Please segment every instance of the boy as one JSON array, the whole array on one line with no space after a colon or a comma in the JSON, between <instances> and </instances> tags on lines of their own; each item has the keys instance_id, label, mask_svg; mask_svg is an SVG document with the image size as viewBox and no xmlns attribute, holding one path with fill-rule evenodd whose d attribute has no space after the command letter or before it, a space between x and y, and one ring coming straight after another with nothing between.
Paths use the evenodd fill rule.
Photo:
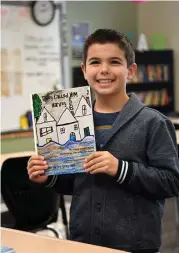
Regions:
<instances>
[{"instance_id":1,"label":"boy","mask_svg":"<svg viewBox=\"0 0 179 253\"><path fill-rule=\"evenodd\" d=\"M126 95L126 81L132 79L136 70L135 57L131 44L122 34L113 30L99 29L88 37L85 41L82 68L85 77L95 94L94 111L94 119L97 151L86 159L84 166L86 173L75 175L52 176L48 178L42 174L49 167L42 156L32 156L28 163L28 171L29 177L32 181L42 183L46 186L51 187L64 194L73 194L70 215L70 239L77 241L133 252L158 253L161 242L161 221L165 198L177 195L179 191L179 167L175 131L173 126L167 117L156 111L147 107L139 101L135 94Z\"/></svg>"}]
</instances>

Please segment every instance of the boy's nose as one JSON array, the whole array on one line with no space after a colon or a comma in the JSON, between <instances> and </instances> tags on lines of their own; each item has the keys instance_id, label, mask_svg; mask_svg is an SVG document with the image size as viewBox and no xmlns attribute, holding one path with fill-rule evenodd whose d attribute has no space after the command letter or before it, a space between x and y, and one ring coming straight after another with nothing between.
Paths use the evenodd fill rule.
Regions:
<instances>
[{"instance_id":1,"label":"boy's nose","mask_svg":"<svg viewBox=\"0 0 179 253\"><path fill-rule=\"evenodd\" d=\"M100 69L100 73L103 74L109 73L109 68L108 64L102 64Z\"/></svg>"}]
</instances>

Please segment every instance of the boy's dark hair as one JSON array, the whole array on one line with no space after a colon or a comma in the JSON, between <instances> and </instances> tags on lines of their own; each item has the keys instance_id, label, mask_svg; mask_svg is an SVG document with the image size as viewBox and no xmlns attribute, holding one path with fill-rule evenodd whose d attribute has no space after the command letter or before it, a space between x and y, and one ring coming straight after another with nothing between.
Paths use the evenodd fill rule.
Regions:
<instances>
[{"instance_id":1,"label":"boy's dark hair","mask_svg":"<svg viewBox=\"0 0 179 253\"><path fill-rule=\"evenodd\" d=\"M135 63L135 53L132 47L132 44L127 37L126 37L121 33L111 29L99 29L87 37L84 43L83 52L83 57L82 59L85 66L89 47L93 44L97 43L101 44L110 43L114 43L119 46L120 49L124 51L127 62L127 65L128 67L134 63Z\"/></svg>"}]
</instances>

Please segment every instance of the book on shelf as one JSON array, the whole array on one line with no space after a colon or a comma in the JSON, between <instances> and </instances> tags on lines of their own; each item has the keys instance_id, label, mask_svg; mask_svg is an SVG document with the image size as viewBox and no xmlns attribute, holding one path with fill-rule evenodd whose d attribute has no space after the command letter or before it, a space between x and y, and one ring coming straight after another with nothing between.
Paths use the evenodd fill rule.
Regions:
<instances>
[{"instance_id":1,"label":"book on shelf","mask_svg":"<svg viewBox=\"0 0 179 253\"><path fill-rule=\"evenodd\" d=\"M169 66L167 65L163 65L163 81L169 81Z\"/></svg>"},{"instance_id":2,"label":"book on shelf","mask_svg":"<svg viewBox=\"0 0 179 253\"><path fill-rule=\"evenodd\" d=\"M153 65L149 65L151 64L147 65L146 70L147 68L148 80L150 82L154 82L156 79L155 66Z\"/></svg>"},{"instance_id":3,"label":"book on shelf","mask_svg":"<svg viewBox=\"0 0 179 253\"><path fill-rule=\"evenodd\" d=\"M154 106L158 106L159 104L159 91L153 91L152 105Z\"/></svg>"},{"instance_id":4,"label":"book on shelf","mask_svg":"<svg viewBox=\"0 0 179 253\"><path fill-rule=\"evenodd\" d=\"M169 97L166 89L162 89L161 94L161 105L164 106L168 104L169 102Z\"/></svg>"},{"instance_id":5,"label":"book on shelf","mask_svg":"<svg viewBox=\"0 0 179 253\"><path fill-rule=\"evenodd\" d=\"M169 66L166 64L153 64L143 65L139 64L137 68L136 74L135 72L133 79L129 82L132 83L139 83L156 82L160 82L164 81L165 82L169 81Z\"/></svg>"},{"instance_id":6,"label":"book on shelf","mask_svg":"<svg viewBox=\"0 0 179 253\"><path fill-rule=\"evenodd\" d=\"M145 101L145 105L149 106L152 105L152 98L153 94L152 91L148 91L150 92L146 92Z\"/></svg>"},{"instance_id":7,"label":"book on shelf","mask_svg":"<svg viewBox=\"0 0 179 253\"><path fill-rule=\"evenodd\" d=\"M163 90L157 90L141 92L137 92L136 94L141 101L142 102L147 106L165 106L169 104L170 100L168 93L166 89L161 89Z\"/></svg>"},{"instance_id":8,"label":"book on shelf","mask_svg":"<svg viewBox=\"0 0 179 253\"><path fill-rule=\"evenodd\" d=\"M162 81L163 79L162 75L163 71L162 66L161 64L157 64L155 67L155 74L156 72L155 76L155 80L158 81Z\"/></svg>"},{"instance_id":9,"label":"book on shelf","mask_svg":"<svg viewBox=\"0 0 179 253\"><path fill-rule=\"evenodd\" d=\"M88 85L83 87L64 89L56 91L52 91L44 93L32 94L31 99L32 103L33 127L34 132L35 148L38 155L44 156L48 164L48 168L44 174L51 175L79 173L84 172L83 164L85 159L96 150L92 109L92 104L90 88Z\"/></svg>"}]
</instances>

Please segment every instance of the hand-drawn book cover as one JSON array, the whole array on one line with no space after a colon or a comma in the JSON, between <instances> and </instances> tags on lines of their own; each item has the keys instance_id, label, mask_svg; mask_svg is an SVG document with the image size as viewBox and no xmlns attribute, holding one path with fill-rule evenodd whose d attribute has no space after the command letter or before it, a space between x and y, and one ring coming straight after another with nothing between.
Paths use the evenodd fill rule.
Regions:
<instances>
[{"instance_id":1,"label":"hand-drawn book cover","mask_svg":"<svg viewBox=\"0 0 179 253\"><path fill-rule=\"evenodd\" d=\"M85 87L72 88L55 91L51 91L47 93L32 94L32 108L34 136L36 152L40 155L44 156L49 166L45 174L52 175L79 173L84 172L83 166L85 158L86 158L96 150L92 109L90 87L84 86Z\"/></svg>"}]
</instances>

